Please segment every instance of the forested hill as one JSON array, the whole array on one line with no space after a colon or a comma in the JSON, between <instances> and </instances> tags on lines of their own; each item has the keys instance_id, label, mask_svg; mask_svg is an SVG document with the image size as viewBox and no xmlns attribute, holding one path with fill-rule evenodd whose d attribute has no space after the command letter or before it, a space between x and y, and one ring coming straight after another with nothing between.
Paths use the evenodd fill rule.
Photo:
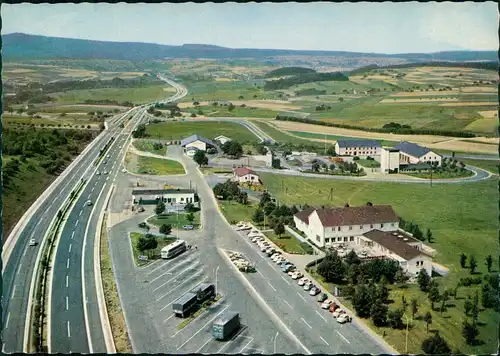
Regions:
<instances>
[{"instance_id":1,"label":"forested hill","mask_svg":"<svg viewBox=\"0 0 500 356\"><path fill-rule=\"evenodd\" d=\"M347 81L350 79L342 73L338 72L320 73L312 72L314 73L306 73L293 76L285 78L281 78L277 80L271 80L266 82L264 86L264 90L271 90L286 89L292 86L306 83L326 81Z\"/></svg>"},{"instance_id":2,"label":"forested hill","mask_svg":"<svg viewBox=\"0 0 500 356\"><path fill-rule=\"evenodd\" d=\"M463 51L443 52L427 54L386 54L334 51L313 51L262 49L235 49L209 45L190 44L179 46L173 46L147 43L125 42L111 42L41 36L18 33L2 35L2 60L59 59L107 59L136 61L169 58L206 58L217 59L230 58L234 59L241 58L258 58L263 59L267 57L284 56L332 56L348 58L397 58L413 62L430 61L486 61L498 61L497 51Z\"/></svg>"},{"instance_id":3,"label":"forested hill","mask_svg":"<svg viewBox=\"0 0 500 356\"><path fill-rule=\"evenodd\" d=\"M282 67L284 68L279 68L266 73L265 77L268 78L278 77L285 76L296 75L308 73L313 73L317 72L314 69L301 67Z\"/></svg>"}]
</instances>

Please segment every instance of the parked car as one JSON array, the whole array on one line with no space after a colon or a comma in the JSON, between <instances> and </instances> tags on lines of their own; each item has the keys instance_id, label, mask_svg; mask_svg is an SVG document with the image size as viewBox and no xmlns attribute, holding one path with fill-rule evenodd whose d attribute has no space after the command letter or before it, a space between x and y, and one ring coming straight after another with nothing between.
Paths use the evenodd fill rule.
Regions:
<instances>
[{"instance_id":1,"label":"parked car","mask_svg":"<svg viewBox=\"0 0 500 356\"><path fill-rule=\"evenodd\" d=\"M352 317L347 314L348 313L343 313L337 317L337 322L341 323L342 324L347 322L351 322L352 321Z\"/></svg>"},{"instance_id":2,"label":"parked car","mask_svg":"<svg viewBox=\"0 0 500 356\"><path fill-rule=\"evenodd\" d=\"M332 303L329 308L329 311L333 313L334 312L340 307L334 303Z\"/></svg>"},{"instance_id":3,"label":"parked car","mask_svg":"<svg viewBox=\"0 0 500 356\"><path fill-rule=\"evenodd\" d=\"M271 260L273 260L273 261L277 258L281 256L282 255L278 252L276 252L271 256Z\"/></svg>"},{"instance_id":4,"label":"parked car","mask_svg":"<svg viewBox=\"0 0 500 356\"><path fill-rule=\"evenodd\" d=\"M271 247L271 249L270 247L267 251L266 249L266 253L268 257L272 256L275 252L275 249Z\"/></svg>"},{"instance_id":5,"label":"parked car","mask_svg":"<svg viewBox=\"0 0 500 356\"><path fill-rule=\"evenodd\" d=\"M310 291L313 287L314 289L314 284L313 286L312 282L308 282L310 283L306 283L303 288L306 291Z\"/></svg>"},{"instance_id":6,"label":"parked car","mask_svg":"<svg viewBox=\"0 0 500 356\"><path fill-rule=\"evenodd\" d=\"M292 274L292 279L296 280L297 279L303 278L303 274L299 271L297 271L293 276Z\"/></svg>"},{"instance_id":7,"label":"parked car","mask_svg":"<svg viewBox=\"0 0 500 356\"><path fill-rule=\"evenodd\" d=\"M333 301L328 299L327 299L322 302L321 307L323 309L329 309L332 304L333 304ZM326 294L322 294L325 296L326 296Z\"/></svg>"},{"instance_id":8,"label":"parked car","mask_svg":"<svg viewBox=\"0 0 500 356\"><path fill-rule=\"evenodd\" d=\"M315 287L311 288L311 289L309 293L309 295L314 296L315 296L321 293L321 290L319 288Z\"/></svg>"},{"instance_id":9,"label":"parked car","mask_svg":"<svg viewBox=\"0 0 500 356\"><path fill-rule=\"evenodd\" d=\"M29 240L29 246L36 246L36 243L37 245L35 238L34 240L33 238Z\"/></svg>"},{"instance_id":10,"label":"parked car","mask_svg":"<svg viewBox=\"0 0 500 356\"><path fill-rule=\"evenodd\" d=\"M283 272L288 273L288 271L296 267L293 264L287 263L283 265L282 266L281 268Z\"/></svg>"},{"instance_id":11,"label":"parked car","mask_svg":"<svg viewBox=\"0 0 500 356\"><path fill-rule=\"evenodd\" d=\"M310 283L309 279L304 277L302 278L298 281L298 285L300 286L304 286L306 283Z\"/></svg>"},{"instance_id":12,"label":"parked car","mask_svg":"<svg viewBox=\"0 0 500 356\"><path fill-rule=\"evenodd\" d=\"M97 170L95 174L97 175L100 175L100 172L98 171Z\"/></svg>"},{"instance_id":13,"label":"parked car","mask_svg":"<svg viewBox=\"0 0 500 356\"><path fill-rule=\"evenodd\" d=\"M328 298L327 294L323 293L324 294L320 294L317 299L318 302L323 303L327 300L328 300ZM331 303L327 305L329 306L325 308L321 307L324 309L328 309L328 307L329 307Z\"/></svg>"},{"instance_id":14,"label":"parked car","mask_svg":"<svg viewBox=\"0 0 500 356\"><path fill-rule=\"evenodd\" d=\"M288 275L290 276L294 276L292 275L298 272L298 271L296 267L297 266L293 266L290 270L289 268Z\"/></svg>"},{"instance_id":15,"label":"parked car","mask_svg":"<svg viewBox=\"0 0 500 356\"><path fill-rule=\"evenodd\" d=\"M193 230L194 228L194 226L192 225L185 225L184 224L183 229L188 230Z\"/></svg>"},{"instance_id":16,"label":"parked car","mask_svg":"<svg viewBox=\"0 0 500 356\"><path fill-rule=\"evenodd\" d=\"M263 237L258 236L253 238L252 239L251 241L255 243L259 241L263 241L264 240Z\"/></svg>"},{"instance_id":17,"label":"parked car","mask_svg":"<svg viewBox=\"0 0 500 356\"><path fill-rule=\"evenodd\" d=\"M122 172L125 173L128 171L124 168L123 170L122 168Z\"/></svg>"},{"instance_id":18,"label":"parked car","mask_svg":"<svg viewBox=\"0 0 500 356\"><path fill-rule=\"evenodd\" d=\"M336 309L333 313L332 316L335 318L339 317L342 314L346 312L340 308Z\"/></svg>"}]
</instances>

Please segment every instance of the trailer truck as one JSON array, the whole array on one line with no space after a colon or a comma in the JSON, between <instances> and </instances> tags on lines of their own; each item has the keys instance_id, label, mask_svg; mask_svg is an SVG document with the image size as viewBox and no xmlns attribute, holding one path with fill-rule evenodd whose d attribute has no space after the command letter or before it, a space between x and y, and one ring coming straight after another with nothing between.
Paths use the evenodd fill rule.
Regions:
<instances>
[{"instance_id":1,"label":"trailer truck","mask_svg":"<svg viewBox=\"0 0 500 356\"><path fill-rule=\"evenodd\" d=\"M174 302L172 307L173 309L174 314L183 318L189 315L198 302L198 298L196 294L188 292L179 298Z\"/></svg>"},{"instance_id":2,"label":"trailer truck","mask_svg":"<svg viewBox=\"0 0 500 356\"><path fill-rule=\"evenodd\" d=\"M222 315L214 322L212 331L213 337L217 340L225 340L235 332L240 326L240 322L239 313L235 312L227 312Z\"/></svg>"}]
</instances>

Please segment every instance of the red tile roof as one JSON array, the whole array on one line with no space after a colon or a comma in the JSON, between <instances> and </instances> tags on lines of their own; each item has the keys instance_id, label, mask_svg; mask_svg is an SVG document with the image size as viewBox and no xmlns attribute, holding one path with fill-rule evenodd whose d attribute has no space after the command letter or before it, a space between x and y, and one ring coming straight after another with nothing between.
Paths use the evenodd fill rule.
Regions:
<instances>
[{"instance_id":1,"label":"red tile roof","mask_svg":"<svg viewBox=\"0 0 500 356\"><path fill-rule=\"evenodd\" d=\"M402 235L409 239L409 237L402 234L398 231L396 237L392 232L385 232L378 230L373 230L363 234L366 237L392 252L408 261L420 255L428 256L427 254L410 245L404 241L404 238L399 238L397 235ZM408 239L408 242L414 242L412 241Z\"/></svg>"},{"instance_id":2,"label":"red tile roof","mask_svg":"<svg viewBox=\"0 0 500 356\"><path fill-rule=\"evenodd\" d=\"M235 171L236 176L240 176L238 177L244 176L248 174L252 174L257 175L255 172L248 168L244 167L239 167L241 168L236 168Z\"/></svg>"},{"instance_id":3,"label":"red tile roof","mask_svg":"<svg viewBox=\"0 0 500 356\"><path fill-rule=\"evenodd\" d=\"M314 211L316 211L322 224L324 227L341 226L356 225L377 224L391 222L397 222L399 219L390 205L375 205L371 206L347 207L320 209L316 209L312 208L304 210L296 214L298 218L307 223L308 222L307 217Z\"/></svg>"}]
</instances>

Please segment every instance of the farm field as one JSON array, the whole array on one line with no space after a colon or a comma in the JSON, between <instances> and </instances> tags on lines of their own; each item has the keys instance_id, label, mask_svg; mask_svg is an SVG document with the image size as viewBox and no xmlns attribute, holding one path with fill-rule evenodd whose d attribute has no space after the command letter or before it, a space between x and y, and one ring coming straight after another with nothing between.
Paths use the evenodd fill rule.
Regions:
<instances>
[{"instance_id":1,"label":"farm field","mask_svg":"<svg viewBox=\"0 0 500 356\"><path fill-rule=\"evenodd\" d=\"M267 134L271 136L272 138L280 143L288 143L299 146L300 145L310 145L324 148L324 142L323 144L319 142L315 141L311 141L305 138L301 138L288 133L285 131L278 130L266 122L255 120L251 122L261 129Z\"/></svg>"},{"instance_id":2,"label":"farm field","mask_svg":"<svg viewBox=\"0 0 500 356\"><path fill-rule=\"evenodd\" d=\"M216 117L247 117L270 118L275 118L278 112L266 109L253 108L236 106L231 112L227 106L216 106L208 105L206 106L192 107L182 110L191 114L193 113L199 116Z\"/></svg>"},{"instance_id":3,"label":"farm field","mask_svg":"<svg viewBox=\"0 0 500 356\"><path fill-rule=\"evenodd\" d=\"M307 132L293 131L288 131L291 133L298 136L306 138L325 139L325 136L326 136L326 140L330 141L349 140L353 140L358 139L358 137L338 136L334 135L323 135L323 134ZM381 144L384 146L394 146L398 144L400 142L396 141L381 140Z\"/></svg>"},{"instance_id":4,"label":"farm field","mask_svg":"<svg viewBox=\"0 0 500 356\"><path fill-rule=\"evenodd\" d=\"M155 154L162 155L166 155L167 151L167 147L165 144L161 149L157 150L153 147L153 143L149 141L142 139L135 139L132 144L137 150L142 151L149 152Z\"/></svg>"},{"instance_id":5,"label":"farm field","mask_svg":"<svg viewBox=\"0 0 500 356\"><path fill-rule=\"evenodd\" d=\"M196 134L211 140L220 135L223 135L240 142L250 142L257 141L257 137L242 125L236 123L216 121L211 121L209 122L180 122L158 123L147 125L147 134L154 138L160 138L170 140L174 139L177 140L183 139L189 136Z\"/></svg>"},{"instance_id":6,"label":"farm field","mask_svg":"<svg viewBox=\"0 0 500 356\"><path fill-rule=\"evenodd\" d=\"M248 107L252 107L262 109L268 109L273 111L294 110L299 110L303 108L286 101L270 100L231 100L232 104L237 107L242 105L246 105ZM193 103L188 102L184 102L177 105L181 108L189 108L194 107ZM207 101L203 101L199 103L199 106L208 106L212 104Z\"/></svg>"},{"instance_id":7,"label":"farm field","mask_svg":"<svg viewBox=\"0 0 500 356\"><path fill-rule=\"evenodd\" d=\"M185 174L185 171L183 167L179 162L171 160L142 156L137 156L137 168L136 173L140 174L163 175L172 175Z\"/></svg>"},{"instance_id":8,"label":"farm field","mask_svg":"<svg viewBox=\"0 0 500 356\"><path fill-rule=\"evenodd\" d=\"M279 176L262 172L261 178L271 194L285 204L302 204L306 200L311 205L319 205L341 206L347 202L352 206L363 205L368 201L376 205L391 204L398 215L409 221L419 224L422 230L431 229L434 237L434 242L429 245L438 251L436 261L451 269L449 275L438 279L442 288L454 288L460 278L470 276L469 272L460 267L459 256L463 251L467 256L474 255L479 263L478 271L482 274L486 274L485 257L498 249L497 236L498 232L498 178L493 178L482 182L433 186L418 184L403 184L399 183L346 181L338 182L319 179ZM433 312L433 324L431 328L442 330L442 335L463 353L491 353L497 342L499 315L489 310L481 311L479 319L486 324L481 326L479 338L486 343L473 348L465 345L461 336L461 322L463 314L463 298L454 302L458 307L450 307L443 315ZM414 288L393 292L395 303L400 302L402 292L409 301L412 295L416 295L421 306L419 310L429 309L428 300L425 295ZM418 326L413 335L411 353L419 353L420 344L427 335L423 321L417 321ZM404 352L404 338L399 330L396 336L387 329L391 342L398 347L399 352ZM458 294L462 298L473 294L475 287L460 287ZM494 257L493 270L498 271L498 262ZM282 186L286 186L288 194L284 193ZM330 189L334 196L329 200Z\"/></svg>"},{"instance_id":9,"label":"farm field","mask_svg":"<svg viewBox=\"0 0 500 356\"><path fill-rule=\"evenodd\" d=\"M39 127L66 127L99 129L99 123L95 121L92 121L90 117L85 115L78 115L74 114L62 116L58 115L50 115L46 114L39 118L33 118L26 116L3 115L2 119L2 123L6 125L17 126L29 126L33 125Z\"/></svg>"},{"instance_id":10,"label":"farm field","mask_svg":"<svg viewBox=\"0 0 500 356\"><path fill-rule=\"evenodd\" d=\"M459 160L467 165L475 166L486 170L495 174L499 174L500 160L486 160L468 159L464 159L460 158L461 159Z\"/></svg>"}]
</instances>

